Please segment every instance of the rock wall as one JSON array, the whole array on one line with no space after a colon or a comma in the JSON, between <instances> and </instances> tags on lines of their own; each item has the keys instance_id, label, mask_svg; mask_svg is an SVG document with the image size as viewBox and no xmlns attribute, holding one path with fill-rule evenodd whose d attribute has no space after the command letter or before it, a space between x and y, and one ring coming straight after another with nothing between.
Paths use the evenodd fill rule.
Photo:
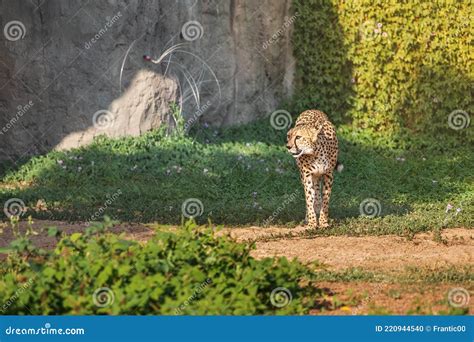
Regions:
<instances>
[{"instance_id":1,"label":"rock wall","mask_svg":"<svg viewBox=\"0 0 474 342\"><path fill-rule=\"evenodd\" d=\"M24 0L0 0L1 49L0 54L0 159L43 153L54 148L62 149L88 144L98 133L113 136L136 135L173 120L169 113L171 103L177 103L184 117L191 123L205 122L218 126L244 123L266 115L278 108L280 100L291 94L294 64L291 51L291 24L295 17L290 13L290 0L264 1L240 0L184 0L127 1L119 0L98 1ZM158 64L145 59L142 55L147 55Z\"/></svg>"}]
</instances>

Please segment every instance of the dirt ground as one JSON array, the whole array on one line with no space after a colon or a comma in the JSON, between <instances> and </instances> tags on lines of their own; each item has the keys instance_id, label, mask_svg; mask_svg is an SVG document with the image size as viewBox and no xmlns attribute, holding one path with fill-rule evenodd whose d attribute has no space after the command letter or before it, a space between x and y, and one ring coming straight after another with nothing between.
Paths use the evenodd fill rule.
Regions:
<instances>
[{"instance_id":1,"label":"dirt ground","mask_svg":"<svg viewBox=\"0 0 474 342\"><path fill-rule=\"evenodd\" d=\"M330 236L304 237L305 233L303 228L292 229L275 227L265 228L255 227L229 228L222 231L241 242L255 241L256 247L252 254L257 258L277 256L285 256L290 259L296 258L305 264L317 260L326 270L339 272L356 267L365 271L390 275L403 274L408 267L426 268L433 272L474 265L474 229L459 228L442 230L442 241L434 238L433 233L423 233L415 235L412 239L391 235L354 237L346 236ZM465 288L473 295L474 284L444 282L440 283L432 282L413 283L395 282L340 281L336 282L322 282L318 285L324 290L324 299L312 314L348 314L385 313L404 314L408 313L421 314L442 313L448 311L447 294L450 289L458 287ZM55 239L47 236L47 227L54 226L67 233L82 231L87 227L85 223L69 223L58 221L37 221L32 225L39 234L33 238L36 245L45 248L54 248ZM146 241L155 231L147 225L127 223L123 223L110 230L115 233L124 233L130 239ZM6 224L0 237L0 247L6 246L13 237L11 231ZM468 305L470 314L474 312L474 300L469 300ZM19 230L24 230L27 223L22 222Z\"/></svg>"},{"instance_id":2,"label":"dirt ground","mask_svg":"<svg viewBox=\"0 0 474 342\"><path fill-rule=\"evenodd\" d=\"M233 229L230 235L241 241L246 241L256 240L257 250L253 253L255 257L284 256L291 258L296 258L303 262L320 261L332 269L338 270L353 267L360 267L366 270L376 270L381 269L398 271L408 266L425 267L446 267L454 265L465 265L474 264L474 230L461 228L444 230L442 236L443 243L434 241L433 233L424 233L416 235L412 240L394 235L353 237L347 236L321 236L308 238L302 237L276 238L266 242L266 238L276 234L285 234L284 229L290 233L295 229L249 227L249 228Z\"/></svg>"}]
</instances>

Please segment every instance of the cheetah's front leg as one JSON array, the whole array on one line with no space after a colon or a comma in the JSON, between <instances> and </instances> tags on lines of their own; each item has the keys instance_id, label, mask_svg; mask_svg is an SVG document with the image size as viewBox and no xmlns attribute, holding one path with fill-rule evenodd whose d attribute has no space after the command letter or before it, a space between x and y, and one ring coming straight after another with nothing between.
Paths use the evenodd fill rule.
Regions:
<instances>
[{"instance_id":1,"label":"cheetah's front leg","mask_svg":"<svg viewBox=\"0 0 474 342\"><path fill-rule=\"evenodd\" d=\"M328 227L329 204L331 194L333 179L333 177L332 173L330 174L326 174L323 176L324 182L323 190L322 203L320 213L319 222L321 227L324 228Z\"/></svg>"},{"instance_id":2,"label":"cheetah's front leg","mask_svg":"<svg viewBox=\"0 0 474 342\"><path fill-rule=\"evenodd\" d=\"M305 195L306 203L306 217L308 226L312 228L317 228L318 224L317 223L317 218L315 209L316 199L316 193L314 187L314 183L313 178L311 174L305 175L302 171L301 178L303 183Z\"/></svg>"},{"instance_id":3,"label":"cheetah's front leg","mask_svg":"<svg viewBox=\"0 0 474 342\"><path fill-rule=\"evenodd\" d=\"M321 195L321 188L320 188L322 177L319 175L317 175L313 174L313 185L315 193L315 197L314 206L315 214L316 212L317 214L321 207L321 200L322 202Z\"/></svg>"}]
</instances>

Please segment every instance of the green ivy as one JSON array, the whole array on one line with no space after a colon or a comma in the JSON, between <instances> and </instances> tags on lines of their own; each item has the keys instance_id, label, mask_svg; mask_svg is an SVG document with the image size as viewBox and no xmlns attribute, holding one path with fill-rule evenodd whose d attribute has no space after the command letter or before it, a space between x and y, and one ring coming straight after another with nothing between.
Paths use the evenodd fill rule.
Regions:
<instances>
[{"instance_id":1,"label":"green ivy","mask_svg":"<svg viewBox=\"0 0 474 342\"><path fill-rule=\"evenodd\" d=\"M294 53L297 60L297 94L295 104L298 111L311 107L319 108L327 112L335 123L348 123L372 133L396 138L405 132L442 133L472 138L472 129L453 130L448 124L448 116L452 111L461 110L469 116L473 111L472 86L474 76L472 42L472 13L470 3L461 1L423 1L419 2L391 1L294 0L293 5L298 17L294 24Z\"/></svg>"}]
</instances>

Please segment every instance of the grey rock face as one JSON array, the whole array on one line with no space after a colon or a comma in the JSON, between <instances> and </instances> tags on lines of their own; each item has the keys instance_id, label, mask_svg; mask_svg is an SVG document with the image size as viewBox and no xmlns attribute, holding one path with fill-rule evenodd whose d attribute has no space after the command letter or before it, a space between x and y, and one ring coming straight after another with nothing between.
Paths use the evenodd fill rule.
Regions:
<instances>
[{"instance_id":1,"label":"grey rock face","mask_svg":"<svg viewBox=\"0 0 474 342\"><path fill-rule=\"evenodd\" d=\"M290 0L269 1L236 0L136 1L109 0L105 2L82 1L2 0L0 4L1 49L0 54L0 159L43 153L53 148L64 149L86 144L99 134L114 136L137 135L171 121L169 114L171 103L178 103L189 125L203 121L216 126L244 123L266 115L278 108L279 101L291 93L294 63L290 44L291 24L295 17L290 14ZM159 64L143 59L143 55L149 56Z\"/></svg>"}]
</instances>

